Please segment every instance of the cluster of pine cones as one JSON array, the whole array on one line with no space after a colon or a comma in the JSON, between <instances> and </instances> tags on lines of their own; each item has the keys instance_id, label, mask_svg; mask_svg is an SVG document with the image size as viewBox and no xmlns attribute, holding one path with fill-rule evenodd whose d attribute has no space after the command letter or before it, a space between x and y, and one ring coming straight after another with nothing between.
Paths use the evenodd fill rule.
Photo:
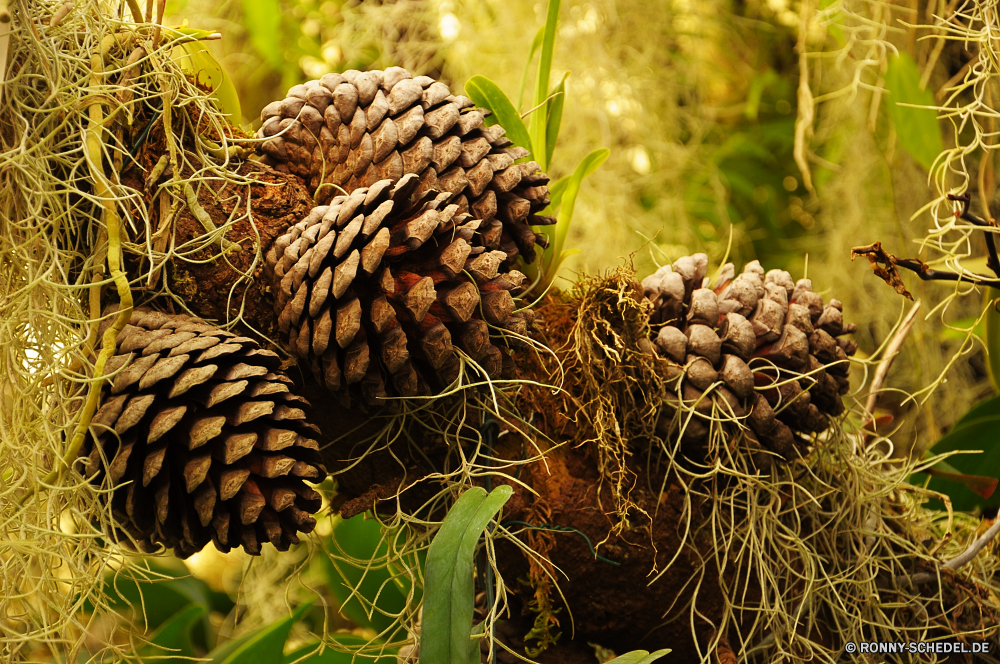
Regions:
<instances>
[{"instance_id":1,"label":"cluster of pine cones","mask_svg":"<svg viewBox=\"0 0 1000 664\"><path fill-rule=\"evenodd\" d=\"M682 381L675 400L664 405L657 428L664 436L675 440L679 433L685 451L705 450L713 419L738 421L750 429L743 434L784 459L793 459L798 434L820 433L829 427L829 418L842 414L845 408L841 396L849 390L848 359L857 349L855 342L838 337L856 331L854 324L844 324L841 303L834 299L825 305L822 297L813 291L810 279L795 281L783 270L764 271L757 261L749 262L738 277L732 264L726 264L713 284L706 278L708 259L704 253L683 257L642 280L643 293L653 304L651 323L655 333L655 351L667 361L667 378ZM728 438L734 434L731 426L726 429Z\"/></svg>"},{"instance_id":2,"label":"cluster of pine cones","mask_svg":"<svg viewBox=\"0 0 1000 664\"><path fill-rule=\"evenodd\" d=\"M513 296L526 279L514 267L519 256L530 263L547 239L530 228L555 222L539 213L549 204L548 179L523 148L514 146L466 97L452 95L445 84L392 67L382 72L345 72L293 87L285 98L262 111L262 161L305 180L319 205L267 248L264 273L275 295L276 321L286 347L343 403L365 407L392 404L392 398L431 395L454 383L463 370L474 380L499 377L510 365L509 351L524 342L532 323L531 311L517 311ZM283 550L314 528L321 496L308 485L327 475L318 455L319 430L307 421L305 400L291 393L277 354L198 319L138 308L116 342L116 354L105 371L110 376L84 448L83 471L93 481L115 487L108 496L117 526L143 551L168 546L183 558L212 542L223 552L237 546L256 554L265 541ZM745 421L761 444L788 459L796 432L821 431L844 408L839 396L847 390L847 360L855 345L835 338L847 331L836 299L825 306L806 279L794 284L786 272L765 272L754 262L736 279L730 264L712 287L707 286L705 255L683 258L644 280L644 292L654 305L655 348L666 359L670 376L684 380L678 397L703 415L718 404ZM701 445L710 431L705 419L694 418L683 423L683 442ZM668 403L658 427L666 435L678 435L683 407Z\"/></svg>"}]
</instances>

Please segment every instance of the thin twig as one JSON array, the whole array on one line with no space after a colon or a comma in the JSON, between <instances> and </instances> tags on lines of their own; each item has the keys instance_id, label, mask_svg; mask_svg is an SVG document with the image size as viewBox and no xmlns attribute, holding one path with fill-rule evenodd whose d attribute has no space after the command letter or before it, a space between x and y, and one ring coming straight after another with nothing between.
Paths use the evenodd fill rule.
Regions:
<instances>
[{"instance_id":1,"label":"thin twig","mask_svg":"<svg viewBox=\"0 0 1000 664\"><path fill-rule=\"evenodd\" d=\"M955 571L974 559L982 549L1000 533L1000 518L997 518L988 530L971 544L965 551L945 563L941 568ZM896 580L899 585L906 586L913 586L928 583L938 578L937 574L927 573L919 573L909 576L899 576Z\"/></svg>"},{"instance_id":2,"label":"thin twig","mask_svg":"<svg viewBox=\"0 0 1000 664\"><path fill-rule=\"evenodd\" d=\"M879 365L873 377L865 407L866 412L874 419L873 413L877 400L879 391L886 378L888 371L906 338L911 330L921 307L921 302L917 300L900 325L886 349L883 360Z\"/></svg>"},{"instance_id":3,"label":"thin twig","mask_svg":"<svg viewBox=\"0 0 1000 664\"><path fill-rule=\"evenodd\" d=\"M971 200L971 196L968 193L960 195L948 195L948 200L958 201L963 203L963 208L962 212L958 214L959 218L969 222L977 226L985 228L996 228L996 224L991 221L980 218L970 212L969 208ZM996 276L1000 277L1000 258L998 254L993 233L985 232L985 236L989 257L986 265L993 271Z\"/></svg>"}]
</instances>

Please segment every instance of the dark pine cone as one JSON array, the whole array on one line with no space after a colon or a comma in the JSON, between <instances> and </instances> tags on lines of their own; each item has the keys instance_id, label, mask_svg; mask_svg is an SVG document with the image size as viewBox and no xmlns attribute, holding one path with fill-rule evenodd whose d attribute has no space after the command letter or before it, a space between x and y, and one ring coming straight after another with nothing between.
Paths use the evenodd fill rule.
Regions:
<instances>
[{"instance_id":1,"label":"dark pine cone","mask_svg":"<svg viewBox=\"0 0 1000 664\"><path fill-rule=\"evenodd\" d=\"M288 391L292 381L279 370L280 358L248 338L238 336L191 317L137 308L117 339L116 353L107 364L106 373L115 375L106 382L83 449L85 475L95 483L116 487L109 495L114 518L143 551L155 551L160 543L182 558L192 555L212 540L223 553L241 545L248 553L259 554L261 542L270 542L281 551L298 542L297 532L311 533L317 522L309 515L320 510L321 496L303 481L319 481L327 474L318 454L318 429L307 421L303 408L310 404Z\"/></svg>"},{"instance_id":2,"label":"dark pine cone","mask_svg":"<svg viewBox=\"0 0 1000 664\"><path fill-rule=\"evenodd\" d=\"M408 173L419 175L419 192L434 190L451 194L448 202L457 205L459 214L469 213L482 222L481 231L485 246L504 251L509 266L519 254L531 263L535 258L535 245L548 246L546 237L531 230L530 225L550 225L556 220L538 214L549 205L548 178L534 161L514 163L530 155L523 147L513 147L500 125L486 126L484 114L465 96L453 96L446 84L424 76L414 78L405 69L394 67L381 71L333 73L291 88L284 100L271 103L262 110L260 137L272 137L260 144L264 162L303 178L318 202L328 203L337 193L349 193L385 179L395 182Z\"/></svg>"},{"instance_id":3,"label":"dark pine cone","mask_svg":"<svg viewBox=\"0 0 1000 664\"><path fill-rule=\"evenodd\" d=\"M823 432L829 425L829 419L845 411L841 396L849 390L849 357L858 348L853 341L836 338L855 331L857 326L843 323L842 304L834 298L825 307L821 296L812 291L810 279L794 282L786 271L772 270L766 273L757 261L750 262L738 277L731 263L725 265L716 283L710 285L706 276L708 261L705 253L682 258L643 280L644 295L654 304L652 317L657 353L668 361L668 376L682 379L679 396L689 408L693 406L700 417L678 417L678 403L667 404L658 427L666 435L687 424L682 440L693 448L702 447L709 433L708 419L715 408L749 428L744 433L781 457L792 459L796 435ZM711 399L702 397L711 388Z\"/></svg>"},{"instance_id":4,"label":"dark pine cone","mask_svg":"<svg viewBox=\"0 0 1000 664\"><path fill-rule=\"evenodd\" d=\"M315 376L347 404L352 394L364 404L384 404L386 396L428 395L452 383L459 375L461 364L455 344L492 378L500 377L504 354L498 346L514 345L518 339L505 331L525 335L531 314L515 312L511 291L522 284L524 275L514 270L499 272L507 257L503 251L489 249L480 221L461 211L451 194L422 189L417 174L406 174L395 185L388 179L332 199L329 205L320 206L276 240L266 255L265 270L273 285L279 328L287 337L288 349L310 365ZM502 339L490 339L490 325Z\"/></svg>"}]
</instances>

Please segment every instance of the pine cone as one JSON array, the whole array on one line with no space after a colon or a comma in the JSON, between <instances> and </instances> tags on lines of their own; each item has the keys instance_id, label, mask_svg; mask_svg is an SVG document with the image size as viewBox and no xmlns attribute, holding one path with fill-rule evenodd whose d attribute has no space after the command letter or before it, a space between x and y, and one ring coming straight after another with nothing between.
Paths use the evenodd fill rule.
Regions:
<instances>
[{"instance_id":1,"label":"pine cone","mask_svg":"<svg viewBox=\"0 0 1000 664\"><path fill-rule=\"evenodd\" d=\"M682 441L694 449L703 445L709 433L708 422L714 407L750 428L746 435L787 460L793 456L796 433L818 433L829 427L829 419L845 412L841 396L849 390L849 358L857 349L855 342L837 337L856 331L856 325L843 323L842 304L833 298L826 306L807 278L794 283L787 271L773 270L766 273L757 261L750 262L738 277L731 263L724 266L716 283L710 285L706 276L708 261L705 253L682 258L643 280L643 293L654 305L650 321L656 330L655 345L658 354L668 360L668 378L682 380L678 397L690 411L691 406L704 417L675 417L681 403L668 404L657 428L667 435L686 422ZM703 398L704 392L714 385L712 398Z\"/></svg>"},{"instance_id":2,"label":"pine cone","mask_svg":"<svg viewBox=\"0 0 1000 664\"><path fill-rule=\"evenodd\" d=\"M292 353L309 363L316 378L349 404L351 391L366 404L384 404L384 397L425 395L452 383L459 376L460 363L452 344L456 344L492 377L500 376L505 354L491 342L489 324L525 334L531 315L515 314L511 291L524 281L524 275L514 270L502 273L497 270L507 257L503 251L489 250L481 222L460 211L450 194L421 189L419 176L407 173L394 186L389 179L333 199L328 206L319 206L275 241L265 257L265 275L272 280L279 326Z\"/></svg>"},{"instance_id":3,"label":"pine cone","mask_svg":"<svg viewBox=\"0 0 1000 664\"><path fill-rule=\"evenodd\" d=\"M298 542L297 532L311 533L317 522L309 515L320 509L321 497L302 480L318 481L327 474L318 454L317 428L304 420L307 401L288 392L292 381L279 370L280 358L248 338L240 337L188 316L173 316L146 309L135 309L129 323L118 336L116 353L106 365L107 380L83 450L85 475L100 484L106 476L114 490L110 495L112 515L143 551L155 551L159 543L172 548L178 557L188 557L212 541L221 552L241 545L248 553L259 554L261 542L269 541L281 551Z\"/></svg>"},{"instance_id":4,"label":"pine cone","mask_svg":"<svg viewBox=\"0 0 1000 664\"><path fill-rule=\"evenodd\" d=\"M405 69L394 67L381 71L333 73L291 88L284 100L273 102L262 109L259 137L272 137L259 145L265 163L303 178L318 202L327 202L339 193L348 193L387 178L394 182L410 172L419 175L419 191L448 191L461 214L468 212L481 221L488 248L503 250L510 266L519 254L529 263L535 259L535 245L548 246L546 236L532 232L530 225L549 225L556 220L538 214L549 205L548 178L534 161L514 163L530 155L523 147L513 147L500 125L485 126L484 115L466 96L453 96L445 84L426 76L412 77Z\"/></svg>"}]
</instances>

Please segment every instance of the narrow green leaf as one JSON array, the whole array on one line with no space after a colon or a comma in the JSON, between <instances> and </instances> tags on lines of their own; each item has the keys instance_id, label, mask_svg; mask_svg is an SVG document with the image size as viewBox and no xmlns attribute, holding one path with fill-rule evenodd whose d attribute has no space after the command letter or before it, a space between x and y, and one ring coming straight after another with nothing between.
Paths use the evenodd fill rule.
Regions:
<instances>
[{"instance_id":1,"label":"narrow green leaf","mask_svg":"<svg viewBox=\"0 0 1000 664\"><path fill-rule=\"evenodd\" d=\"M932 108L916 108L912 105L930 107L937 106L933 94L928 90L921 90L919 86L921 74L912 58L905 53L901 53L890 59L885 78L886 87L889 92L888 103L899 143L921 165L928 170L944 148L936 111Z\"/></svg>"},{"instance_id":2,"label":"narrow green leaf","mask_svg":"<svg viewBox=\"0 0 1000 664\"><path fill-rule=\"evenodd\" d=\"M546 169L551 162L559 133L565 98L565 84L568 74L567 72L553 91L552 98L548 101L547 106L546 149L546 165L541 168Z\"/></svg>"},{"instance_id":3,"label":"narrow green leaf","mask_svg":"<svg viewBox=\"0 0 1000 664\"><path fill-rule=\"evenodd\" d=\"M164 623L150 639L149 643L141 648L133 661L142 662L154 660L158 664L186 664L194 655L194 651L191 632L193 627L206 611L205 607L201 605L190 605L180 611Z\"/></svg>"},{"instance_id":4,"label":"narrow green leaf","mask_svg":"<svg viewBox=\"0 0 1000 664\"><path fill-rule=\"evenodd\" d=\"M549 95L549 86L555 39L557 32L557 25L560 6L560 0L549 0L548 8L536 82L536 90L533 108L543 104ZM534 149L531 148L536 161L538 161L543 171L548 169L548 162L543 162L546 152L547 142L546 137L547 119L542 109L536 109L531 115L529 122L529 132Z\"/></svg>"},{"instance_id":5,"label":"narrow green leaf","mask_svg":"<svg viewBox=\"0 0 1000 664\"><path fill-rule=\"evenodd\" d=\"M565 191L562 193L555 232L555 238L553 255L560 255L574 214L575 202L583 180L593 173L610 155L610 150L606 148L600 148L589 153L579 164L567 183Z\"/></svg>"},{"instance_id":6,"label":"narrow green leaf","mask_svg":"<svg viewBox=\"0 0 1000 664\"><path fill-rule=\"evenodd\" d=\"M350 647L352 652L348 653L336 651L327 646L321 654L313 654L318 650L319 642L314 642L304 646L284 656L283 664L291 664L308 655L306 659L302 660L301 664L397 664L396 648L386 648L382 656L374 654L363 654L357 651L364 647L372 648L383 644L379 640L370 641L366 638L350 634L333 634L328 636L328 640Z\"/></svg>"},{"instance_id":7,"label":"narrow green leaf","mask_svg":"<svg viewBox=\"0 0 1000 664\"><path fill-rule=\"evenodd\" d=\"M988 288L984 298L989 309L985 316L985 337L988 356L988 368L995 392L1000 392L1000 314L992 304L1000 297L1000 289Z\"/></svg>"},{"instance_id":8,"label":"narrow green leaf","mask_svg":"<svg viewBox=\"0 0 1000 664\"><path fill-rule=\"evenodd\" d=\"M249 34L251 43L264 58L272 69L280 70L283 68L284 58L279 45L279 38L280 20L282 13L279 0L243 0L242 4L244 19L244 24Z\"/></svg>"},{"instance_id":9,"label":"narrow green leaf","mask_svg":"<svg viewBox=\"0 0 1000 664\"><path fill-rule=\"evenodd\" d=\"M539 29L534 38L525 65L522 75L517 108L519 109L523 107L523 100L526 87L528 74L535 55L541 44L544 35L545 27L543 24Z\"/></svg>"},{"instance_id":10,"label":"narrow green leaf","mask_svg":"<svg viewBox=\"0 0 1000 664\"><path fill-rule=\"evenodd\" d=\"M207 664L283 664L283 647L293 626L311 606L311 602L300 607L290 616L222 645L208 654L209 660Z\"/></svg>"},{"instance_id":11,"label":"narrow green leaf","mask_svg":"<svg viewBox=\"0 0 1000 664\"><path fill-rule=\"evenodd\" d=\"M509 485L501 485L488 494L481 487L474 487L463 493L449 512L429 548L425 567L425 589L420 640L420 664L468 664L471 642L474 601L473 559L477 542L486 527L514 492Z\"/></svg>"},{"instance_id":12,"label":"narrow green leaf","mask_svg":"<svg viewBox=\"0 0 1000 664\"><path fill-rule=\"evenodd\" d=\"M516 145L523 147L533 152L528 132L519 114L510 101L496 83L483 76L478 75L471 78L466 84L465 89L470 99L476 104L491 111L501 126L505 129L507 137Z\"/></svg>"},{"instance_id":13,"label":"narrow green leaf","mask_svg":"<svg viewBox=\"0 0 1000 664\"><path fill-rule=\"evenodd\" d=\"M333 561L324 556L322 560L327 576L329 589L340 604L340 611L357 625L371 628L380 634L393 628L397 621L391 615L400 613L406 607L406 597L394 580L386 563L387 547L383 541L381 525L375 520L366 520L362 514L351 519L338 521L333 530L330 551L335 554L339 551L351 558L362 561L377 561L367 570L343 561Z\"/></svg>"},{"instance_id":14,"label":"narrow green leaf","mask_svg":"<svg viewBox=\"0 0 1000 664\"><path fill-rule=\"evenodd\" d=\"M605 664L651 664L671 652L671 649L664 649L651 653L644 651L634 651L617 657Z\"/></svg>"}]
</instances>

